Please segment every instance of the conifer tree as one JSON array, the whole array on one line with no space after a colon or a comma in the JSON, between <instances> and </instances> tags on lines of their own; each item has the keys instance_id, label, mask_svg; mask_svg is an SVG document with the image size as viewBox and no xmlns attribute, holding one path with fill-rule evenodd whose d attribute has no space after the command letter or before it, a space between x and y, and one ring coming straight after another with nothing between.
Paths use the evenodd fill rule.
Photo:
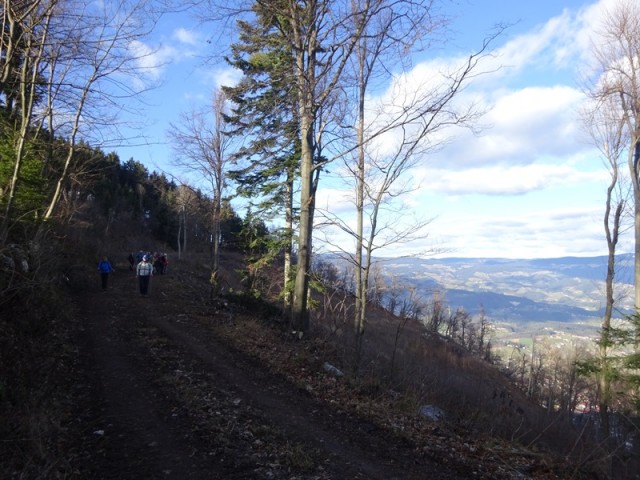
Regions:
<instances>
[{"instance_id":1,"label":"conifer tree","mask_svg":"<svg viewBox=\"0 0 640 480\"><path fill-rule=\"evenodd\" d=\"M332 2L281 0L264 0L257 3L255 13L266 20L263 25L273 27L278 36L278 45L282 45L281 52L290 58L291 74L288 81L294 101L290 105L295 117L296 133L299 140L299 211L296 270L292 301L292 326L297 330L307 330L309 326L308 307L315 205L315 198L320 173L328 161L323 154L323 136L330 124L329 114L339 98L343 98L344 92L341 88L344 71L356 43L363 33L363 28L377 12L375 5L369 5L365 14L359 17L354 26L350 3L339 1Z\"/></svg>"},{"instance_id":2,"label":"conifer tree","mask_svg":"<svg viewBox=\"0 0 640 480\"><path fill-rule=\"evenodd\" d=\"M271 12L256 4L254 8L256 19L254 23L238 21L239 41L232 46L228 62L243 73L243 77L237 86L222 89L235 106L226 118L230 134L244 137L249 139L234 157L238 168L229 175L237 182L239 195L250 199L256 213L267 219L284 219L284 227L278 241L271 248L284 251L284 268L283 275L285 309L291 305L289 286L295 214L293 204L294 184L298 170L300 147L296 114L295 95L291 88L293 70L291 48L278 30Z\"/></svg>"}]
</instances>

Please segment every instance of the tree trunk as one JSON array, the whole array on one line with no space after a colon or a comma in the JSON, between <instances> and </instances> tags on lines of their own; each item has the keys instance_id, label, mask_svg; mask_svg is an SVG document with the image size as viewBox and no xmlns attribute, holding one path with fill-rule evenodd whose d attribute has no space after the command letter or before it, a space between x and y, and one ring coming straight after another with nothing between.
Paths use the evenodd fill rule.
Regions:
<instances>
[{"instance_id":1,"label":"tree trunk","mask_svg":"<svg viewBox=\"0 0 640 480\"><path fill-rule=\"evenodd\" d=\"M367 285L364 279L368 276L363 276L363 261L364 217L365 161L364 128L364 87L361 82L358 110L358 126L357 131L358 153L358 160L356 184L356 225L355 238L356 242L355 259L355 294L354 329L356 344L356 357L355 362L357 367L360 361L366 314L366 295ZM362 70L360 73L362 79Z\"/></svg>"},{"instance_id":2,"label":"tree trunk","mask_svg":"<svg viewBox=\"0 0 640 480\"><path fill-rule=\"evenodd\" d=\"M308 302L309 272L311 263L313 208L313 140L312 123L308 112L303 112L302 117L301 178L299 234L297 257L297 268L294 289L292 315L292 325L295 330L307 331L309 327Z\"/></svg>"},{"instance_id":3,"label":"tree trunk","mask_svg":"<svg viewBox=\"0 0 640 480\"><path fill-rule=\"evenodd\" d=\"M182 234L183 230L186 230L185 219L186 214L184 210L185 208L183 205L181 213L180 211L178 218L179 222L177 234L178 257L180 260L182 252Z\"/></svg>"},{"instance_id":4,"label":"tree trunk","mask_svg":"<svg viewBox=\"0 0 640 480\"><path fill-rule=\"evenodd\" d=\"M283 287L284 293L284 310L291 316L292 294L290 286L292 269L292 264L293 224L294 220L293 203L294 188L293 188L295 172L291 166L287 171L286 197L287 196L285 208L285 226L286 236L284 248L284 272L283 270L284 279Z\"/></svg>"},{"instance_id":5,"label":"tree trunk","mask_svg":"<svg viewBox=\"0 0 640 480\"><path fill-rule=\"evenodd\" d=\"M316 41L314 33L318 25L308 25L296 24L291 28L296 39L294 43L296 54L294 78L296 83L300 128L301 144L300 175L300 209L297 266L293 296L292 317L292 325L295 330L307 331L309 327L308 296L309 292L309 278L312 250L313 216L315 190L313 181L315 148L314 127L317 109L315 93L316 83ZM305 28L309 31L304 34ZM294 16L294 21L299 20Z\"/></svg>"},{"instance_id":6,"label":"tree trunk","mask_svg":"<svg viewBox=\"0 0 640 480\"><path fill-rule=\"evenodd\" d=\"M629 163L632 176L634 207L634 227L635 237L634 260L634 305L637 310L640 305L640 173L638 170L640 158L640 138L634 136L632 145L630 149L631 150Z\"/></svg>"},{"instance_id":7,"label":"tree trunk","mask_svg":"<svg viewBox=\"0 0 640 480\"><path fill-rule=\"evenodd\" d=\"M31 33L26 36L27 44L25 49L28 53L21 63L19 80L20 90L20 125L15 150L14 167L6 197L7 199L4 211L4 215L0 228L0 242L5 242L8 238L12 220L12 212L20 178L20 174L25 152L27 138L31 125L32 114L36 99L37 76L39 72L47 37L50 15L46 13L43 31L39 44ZM11 29L18 29L17 22L22 20L11 18L10 25ZM5 58L6 65L2 69L12 65L11 59ZM7 80L9 73L8 69L3 75L3 82ZM11 16L11 7L5 12ZM2 53L8 54L8 50ZM15 51L12 47L11 51Z\"/></svg>"},{"instance_id":8,"label":"tree trunk","mask_svg":"<svg viewBox=\"0 0 640 480\"><path fill-rule=\"evenodd\" d=\"M618 179L617 158L609 159L612 171L612 176L610 184L607 190L604 221L604 225L608 249L607 272L605 282L605 293L606 297L605 310L599 344L599 358L598 385L600 392L599 408L603 438L608 438L610 433L609 410L611 399L611 360L608 355L609 351L611 321L614 309L615 256L619 236L620 224L625 202L619 199L613 217L611 213L613 200L613 195ZM638 216L640 204L637 200L635 206L636 217L635 221L636 243L635 273L636 277L636 305L638 305L638 269L639 265L637 251L640 244L638 238L640 223ZM634 180L634 197L636 194L636 183Z\"/></svg>"}]
</instances>

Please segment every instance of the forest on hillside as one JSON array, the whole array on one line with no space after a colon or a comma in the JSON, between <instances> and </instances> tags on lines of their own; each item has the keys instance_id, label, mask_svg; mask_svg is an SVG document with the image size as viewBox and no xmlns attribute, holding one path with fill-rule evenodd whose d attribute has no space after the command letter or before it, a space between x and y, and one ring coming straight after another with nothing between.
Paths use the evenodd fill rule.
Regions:
<instances>
[{"instance_id":1,"label":"forest on hillside","mask_svg":"<svg viewBox=\"0 0 640 480\"><path fill-rule=\"evenodd\" d=\"M534 443L546 432L568 431L552 448L584 459L593 453L607 472L628 472L638 459L638 394L637 317L624 328L606 324L595 352L542 345L530 349L514 348L510 358L497 359L492 351L490 320L449 306L437 293L428 297L380 275L376 252L426 236L429 220L418 217L408 223L394 221L403 210L402 196L411 191L411 170L423 157L441 146L443 130L452 126L472 128L480 112L457 102L460 93L478 74L502 28L490 34L455 70L435 79L430 90L392 105L376 105L377 119L366 116L365 102L376 81L390 74L413 49L422 48L442 25L430 2L365 2L353 11L350 2L256 2L232 19L237 38L226 61L241 73L240 82L212 91L212 105L175 120L171 141L175 149L175 167L182 175L151 171L137 159L122 159L105 146L124 143L118 112L134 110L140 93L132 86L146 74L130 45L147 35L167 5L149 1L104 2L104 10L91 3L76 11L73 2L4 0L0 53L0 306L3 350L0 401L3 409L14 414L30 393L21 382L22 366L30 363L29 353L59 324L75 269L104 254L163 247L179 259L198 252L206 266L203 287L210 301L229 293L237 271L224 270L222 251L242 254L236 288L246 301L266 302L287 331L303 342L340 336L344 369L355 379L373 370L388 388L396 387L398 364L420 357L419 375L404 374L403 386L422 395L431 384L433 398L447 398L454 409L474 400L469 385L478 385L485 375L497 384L482 385L503 401L510 390L523 402L509 405L509 419L492 426L489 414L478 412L483 433ZM349 221L320 209L315 194L329 167L339 164L354 192ZM344 243L323 239L348 267L340 270L316 256L315 245L322 227L338 229L350 240ZM203 180L206 190L178 179L186 172ZM448 380L444 377L451 364L468 368ZM402 132L401 140L381 148L389 133ZM242 199L246 209L242 216L231 207L233 198ZM441 367L442 372L422 371L429 358ZM386 354L379 354L373 339L385 338ZM464 410L458 410L457 428L468 426ZM593 448L575 452L579 440Z\"/></svg>"}]
</instances>

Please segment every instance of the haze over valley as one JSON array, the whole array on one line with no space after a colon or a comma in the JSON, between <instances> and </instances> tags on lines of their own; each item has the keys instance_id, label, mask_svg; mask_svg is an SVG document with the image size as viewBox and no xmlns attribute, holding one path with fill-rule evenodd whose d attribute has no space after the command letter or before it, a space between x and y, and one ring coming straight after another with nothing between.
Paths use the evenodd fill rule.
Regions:
<instances>
[{"instance_id":1,"label":"haze over valley","mask_svg":"<svg viewBox=\"0 0 640 480\"><path fill-rule=\"evenodd\" d=\"M394 279L410 288L415 286L423 302L428 302L434 294L440 295L447 307L453 309L462 308L475 317L483 313L494 326L493 339L496 345L511 343L527 343L533 337L548 336L563 340L570 338L588 340L594 337L599 327L603 312L604 298L604 281L606 273L606 256L593 257L569 257L545 259L455 258L431 259L406 258L394 259L384 259L380 264L385 277ZM629 312L632 305L631 284L633 255L622 255L618 258L616 271L617 281L618 309L622 312Z\"/></svg>"}]
</instances>

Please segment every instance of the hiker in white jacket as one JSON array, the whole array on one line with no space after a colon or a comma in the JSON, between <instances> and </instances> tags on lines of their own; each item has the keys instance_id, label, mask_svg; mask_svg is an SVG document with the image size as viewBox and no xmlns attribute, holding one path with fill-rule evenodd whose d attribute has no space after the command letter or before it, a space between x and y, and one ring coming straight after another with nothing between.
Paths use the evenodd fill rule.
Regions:
<instances>
[{"instance_id":1,"label":"hiker in white jacket","mask_svg":"<svg viewBox=\"0 0 640 480\"><path fill-rule=\"evenodd\" d=\"M146 296L148 294L150 282L150 279L153 273L153 267L148 258L147 255L144 255L141 262L137 266L136 271L136 275L139 280L139 286L141 296Z\"/></svg>"}]
</instances>

